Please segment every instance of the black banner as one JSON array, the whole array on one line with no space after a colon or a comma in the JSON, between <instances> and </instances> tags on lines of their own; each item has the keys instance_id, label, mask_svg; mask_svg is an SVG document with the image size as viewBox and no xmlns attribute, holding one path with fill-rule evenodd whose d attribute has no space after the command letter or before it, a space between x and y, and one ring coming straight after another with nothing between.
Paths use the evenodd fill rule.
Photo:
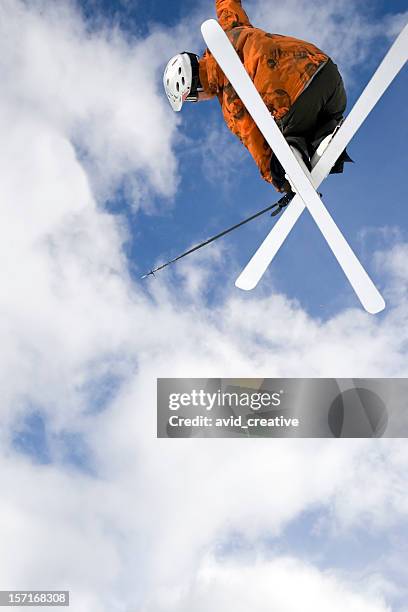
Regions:
<instances>
[{"instance_id":1,"label":"black banner","mask_svg":"<svg viewBox=\"0 0 408 612\"><path fill-rule=\"evenodd\" d=\"M161 438L224 437L276 437L293 438L325 437L344 438L408 437L408 379L215 379L177 379L163 378L158 380L157 399L157 436Z\"/></svg>"}]
</instances>

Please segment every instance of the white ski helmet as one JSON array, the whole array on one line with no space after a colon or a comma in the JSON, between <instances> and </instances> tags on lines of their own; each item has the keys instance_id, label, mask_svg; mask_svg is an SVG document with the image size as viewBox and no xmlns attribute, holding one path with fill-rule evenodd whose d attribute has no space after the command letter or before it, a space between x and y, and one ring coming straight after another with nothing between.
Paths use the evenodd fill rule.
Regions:
<instances>
[{"instance_id":1,"label":"white ski helmet","mask_svg":"<svg viewBox=\"0 0 408 612\"><path fill-rule=\"evenodd\" d=\"M179 112L185 100L193 101L197 101L198 97L198 93L199 77L198 58L195 54L184 52L171 58L166 67L163 78L163 82L166 94L174 111Z\"/></svg>"}]
</instances>

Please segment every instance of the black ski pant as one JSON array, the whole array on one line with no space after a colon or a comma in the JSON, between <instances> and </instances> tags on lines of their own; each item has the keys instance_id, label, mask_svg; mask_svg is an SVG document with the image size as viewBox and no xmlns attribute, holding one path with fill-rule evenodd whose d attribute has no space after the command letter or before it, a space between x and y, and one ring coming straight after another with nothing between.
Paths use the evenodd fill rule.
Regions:
<instances>
[{"instance_id":1,"label":"black ski pant","mask_svg":"<svg viewBox=\"0 0 408 612\"><path fill-rule=\"evenodd\" d=\"M336 65L329 59L315 75L294 103L288 112L282 119L277 121L278 125L289 144L294 146L300 151L307 166L311 169L309 161L324 138L332 132L343 118L347 102L346 94L342 78ZM272 153L271 164L272 177L280 188L285 181L285 172L276 156ZM344 162L350 160L345 150L332 169L332 173L342 172Z\"/></svg>"}]
</instances>

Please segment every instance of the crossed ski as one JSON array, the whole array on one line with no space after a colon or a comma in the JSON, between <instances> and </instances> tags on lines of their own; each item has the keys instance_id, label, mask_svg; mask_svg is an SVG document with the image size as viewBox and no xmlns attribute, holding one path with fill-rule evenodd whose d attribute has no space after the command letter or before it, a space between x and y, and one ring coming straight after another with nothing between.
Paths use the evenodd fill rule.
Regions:
<instances>
[{"instance_id":1,"label":"crossed ski","mask_svg":"<svg viewBox=\"0 0 408 612\"><path fill-rule=\"evenodd\" d=\"M301 166L293 154L258 92L228 38L216 20L208 20L202 24L202 33L207 45L276 155L295 186L297 194L286 211L278 221L246 267L236 281L236 286L246 290L254 288L257 284L303 211L307 207L355 291L365 309L373 314L384 310L385 302L342 234L317 194L316 189L327 176L337 159L405 63L407 58L408 24L403 30L323 155L310 175L305 165Z\"/></svg>"}]
</instances>

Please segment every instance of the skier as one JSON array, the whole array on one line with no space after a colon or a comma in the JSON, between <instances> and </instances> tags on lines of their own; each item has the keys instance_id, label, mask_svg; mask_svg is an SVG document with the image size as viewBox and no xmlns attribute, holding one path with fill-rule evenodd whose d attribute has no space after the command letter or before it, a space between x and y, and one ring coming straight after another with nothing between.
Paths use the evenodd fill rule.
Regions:
<instances>
[{"instance_id":1,"label":"skier","mask_svg":"<svg viewBox=\"0 0 408 612\"><path fill-rule=\"evenodd\" d=\"M312 44L295 38L269 33L252 26L239 0L216 0L216 9L218 20L238 54L261 96L287 141L293 148L295 155L302 158L309 170L314 166L325 150L337 128L342 122L347 100L343 81L337 67L327 55ZM180 111L185 101L200 101L218 97L226 124L247 148L254 159L264 179L273 184L278 191L292 194L291 186L279 161L233 88L226 78L208 49L200 59L195 53L184 52L175 56L168 62L163 78L165 91L174 111ZM332 168L330 173L342 173L344 161L351 161L345 150Z\"/></svg>"}]
</instances>

